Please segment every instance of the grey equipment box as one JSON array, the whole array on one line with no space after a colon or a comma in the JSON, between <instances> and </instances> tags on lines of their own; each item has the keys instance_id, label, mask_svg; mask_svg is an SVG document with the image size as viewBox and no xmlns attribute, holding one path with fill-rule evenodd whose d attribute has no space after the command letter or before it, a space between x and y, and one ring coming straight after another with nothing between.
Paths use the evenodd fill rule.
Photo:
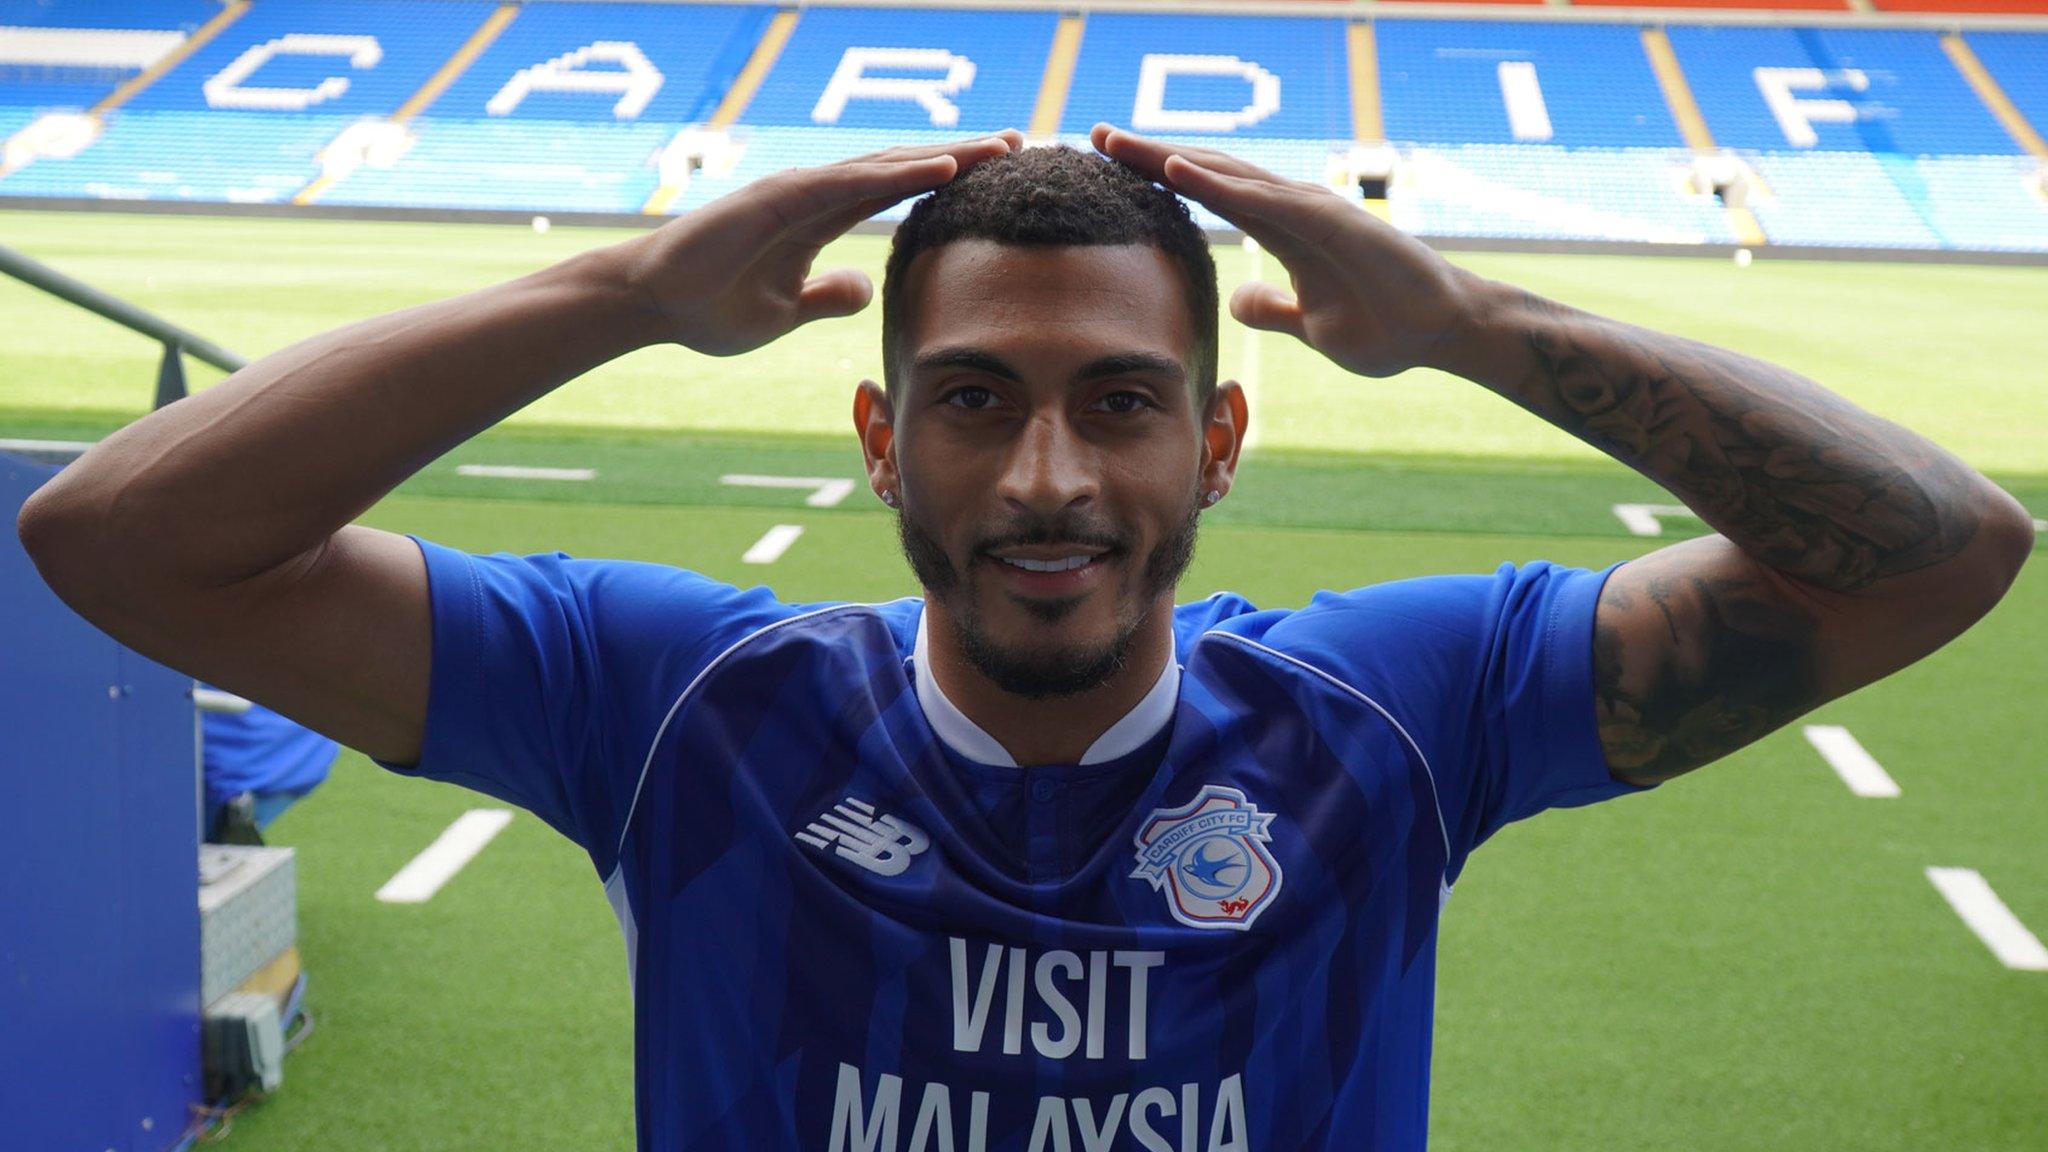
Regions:
<instances>
[{"instance_id":1,"label":"grey equipment box","mask_svg":"<svg viewBox=\"0 0 2048 1152\"><path fill-rule=\"evenodd\" d=\"M201 1004L209 1006L234 990L296 943L295 851L287 847L202 844L199 855L202 971Z\"/></svg>"}]
</instances>

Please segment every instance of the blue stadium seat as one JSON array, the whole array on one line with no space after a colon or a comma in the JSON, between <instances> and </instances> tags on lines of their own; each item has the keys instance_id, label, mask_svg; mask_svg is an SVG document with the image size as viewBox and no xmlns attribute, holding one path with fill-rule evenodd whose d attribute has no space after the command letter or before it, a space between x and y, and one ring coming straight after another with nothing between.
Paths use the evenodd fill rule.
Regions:
<instances>
[{"instance_id":1,"label":"blue stadium seat","mask_svg":"<svg viewBox=\"0 0 2048 1152\"><path fill-rule=\"evenodd\" d=\"M1394 142L1433 144L1550 144L1570 147L1666 148L1683 146L1634 26L1604 24L1403 20L1376 21L1386 134ZM1515 64L1531 65L1546 117L1524 124L1520 135L1510 117L1504 86L1514 85Z\"/></svg>"},{"instance_id":2,"label":"blue stadium seat","mask_svg":"<svg viewBox=\"0 0 2048 1152\"><path fill-rule=\"evenodd\" d=\"M529 3L476 60L410 127L416 140L395 167L359 166L324 192L321 203L535 211L638 212L660 182L652 160L682 126L708 118L748 58L772 12L746 6ZM599 81L579 91L578 76Z\"/></svg>"},{"instance_id":3,"label":"blue stadium seat","mask_svg":"<svg viewBox=\"0 0 2048 1152\"><path fill-rule=\"evenodd\" d=\"M684 170L671 143L700 130L726 95L775 14L765 6L529 0L450 88L398 130L386 121L499 7L492 0L257 0L212 42L105 117L104 134L68 157L44 154L0 178L0 195L281 202L305 192L328 204L633 214L652 202L686 212L764 175L899 145L1029 125L1060 16L1055 10L809 8L744 114L675 196L657 190ZM1693 160L1667 108L1634 24L1519 19L1452 21L1380 15L1375 20L1386 134L1403 159L1388 194L1393 220L1432 236L1734 243L1726 210L1687 181ZM1965 84L1932 31L1687 25L1669 32L1713 135L1762 176L1754 214L1773 242L2048 252L2048 217L2035 166ZM1058 134L1076 148L1099 119L1230 152L1291 178L1322 183L1347 173L1353 141L1345 21L1329 17L1096 12L1088 15ZM66 123L39 115L86 110L221 11L211 0L0 0L0 27L28 29L0 42L0 132L20 158ZM2048 33L1969 32L1969 41L2035 127L2048 129ZM342 134L375 142L352 167L321 155ZM73 120L71 145L90 139L91 123Z\"/></svg>"},{"instance_id":4,"label":"blue stadium seat","mask_svg":"<svg viewBox=\"0 0 2048 1152\"><path fill-rule=\"evenodd\" d=\"M1674 26L1669 35L1711 132L1722 147L1762 151L1813 150L1920 155L2011 154L2019 150L1948 60L1934 31ZM1776 91L1779 108L1774 112L1767 91Z\"/></svg>"},{"instance_id":5,"label":"blue stadium seat","mask_svg":"<svg viewBox=\"0 0 2048 1152\"><path fill-rule=\"evenodd\" d=\"M1504 144L1466 144L1412 148L1388 200L1394 223L1414 233L1438 236L1477 236L1537 240L1618 240L1675 244L1732 243L1737 240L1719 203L1711 196L1686 191L1691 156L1682 149L1606 149Z\"/></svg>"},{"instance_id":6,"label":"blue stadium seat","mask_svg":"<svg viewBox=\"0 0 2048 1152\"><path fill-rule=\"evenodd\" d=\"M208 0L0 0L0 28L27 29L28 36L0 37L0 46L12 38L20 48L16 54L0 48L0 108L30 108L41 111L84 111L142 70L141 58L157 56L197 29L220 9Z\"/></svg>"},{"instance_id":7,"label":"blue stadium seat","mask_svg":"<svg viewBox=\"0 0 2048 1152\"><path fill-rule=\"evenodd\" d=\"M949 137L1028 125L1058 19L1052 12L805 8L780 58L742 117L742 123L760 126L891 130L910 133L939 130ZM839 98L829 101L835 75L840 76Z\"/></svg>"},{"instance_id":8,"label":"blue stadium seat","mask_svg":"<svg viewBox=\"0 0 2048 1152\"><path fill-rule=\"evenodd\" d=\"M392 113L447 59L494 8L488 3L457 0L425 5L393 0L361 0L341 5L309 0L263 0L188 59L110 116L103 137L72 159L44 158L0 182L0 192L23 195L256 202L284 200L319 175L316 153L355 118Z\"/></svg>"},{"instance_id":9,"label":"blue stadium seat","mask_svg":"<svg viewBox=\"0 0 2048 1152\"><path fill-rule=\"evenodd\" d=\"M1323 18L1096 13L1088 16L1060 130L1066 134L1084 136L1100 120L1169 138L1209 136L1235 141L1249 138L1348 141L1352 133L1343 21Z\"/></svg>"}]
</instances>

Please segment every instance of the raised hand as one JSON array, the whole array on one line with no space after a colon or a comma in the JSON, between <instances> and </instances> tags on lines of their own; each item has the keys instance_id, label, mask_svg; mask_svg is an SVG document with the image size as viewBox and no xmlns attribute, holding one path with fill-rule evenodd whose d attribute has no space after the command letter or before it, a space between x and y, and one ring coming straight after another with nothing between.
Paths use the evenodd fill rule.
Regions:
<instances>
[{"instance_id":1,"label":"raised hand","mask_svg":"<svg viewBox=\"0 0 2048 1152\"><path fill-rule=\"evenodd\" d=\"M790 170L762 179L623 245L627 274L653 314L662 342L674 342L711 355L733 355L757 348L812 320L855 314L870 302L874 288L865 274L846 267L811 276L811 266L822 247L858 223L893 204L942 185L976 163L1024 147L1022 133L1008 130L992 136L938 145L895 148L815 168Z\"/></svg>"},{"instance_id":2,"label":"raised hand","mask_svg":"<svg viewBox=\"0 0 2048 1152\"><path fill-rule=\"evenodd\" d=\"M1287 180L1220 152L1163 143L1100 123L1091 136L1098 151L1197 201L1249 235L1278 258L1290 273L1292 293L1266 283L1245 284L1230 299L1230 313L1247 326L1292 334L1348 370L1379 378L1436 361L1436 353L1466 318L1480 294L1471 290L1479 279L1449 264L1430 248L1318 184Z\"/></svg>"}]
</instances>

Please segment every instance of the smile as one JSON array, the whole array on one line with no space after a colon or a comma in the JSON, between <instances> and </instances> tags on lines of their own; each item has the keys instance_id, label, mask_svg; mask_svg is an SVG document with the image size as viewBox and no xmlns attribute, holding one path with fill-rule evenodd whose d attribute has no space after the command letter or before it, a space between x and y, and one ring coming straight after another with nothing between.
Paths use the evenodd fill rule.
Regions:
<instances>
[{"instance_id":1,"label":"smile","mask_svg":"<svg viewBox=\"0 0 2048 1152\"><path fill-rule=\"evenodd\" d=\"M1041 560L1019 557L997 557L1004 563L1026 571L1039 572L1061 572L1079 568L1092 562L1099 557L1091 555L1076 555L1070 557L1047 560Z\"/></svg>"}]
</instances>

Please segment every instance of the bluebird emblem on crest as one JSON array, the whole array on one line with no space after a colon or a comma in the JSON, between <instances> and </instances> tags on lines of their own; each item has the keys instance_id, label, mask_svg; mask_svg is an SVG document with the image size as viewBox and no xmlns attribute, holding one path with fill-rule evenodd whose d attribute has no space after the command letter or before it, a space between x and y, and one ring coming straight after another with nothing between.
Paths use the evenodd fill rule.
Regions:
<instances>
[{"instance_id":1,"label":"bluebird emblem on crest","mask_svg":"<svg viewBox=\"0 0 2048 1152\"><path fill-rule=\"evenodd\" d=\"M1268 849L1272 813L1260 813L1239 789L1213 784L1204 786L1192 800L1176 808L1154 810L1134 837L1138 862L1133 878L1146 880L1165 895L1171 915L1182 924L1200 928L1247 929L1276 896L1282 883L1281 865Z\"/></svg>"}]
</instances>

